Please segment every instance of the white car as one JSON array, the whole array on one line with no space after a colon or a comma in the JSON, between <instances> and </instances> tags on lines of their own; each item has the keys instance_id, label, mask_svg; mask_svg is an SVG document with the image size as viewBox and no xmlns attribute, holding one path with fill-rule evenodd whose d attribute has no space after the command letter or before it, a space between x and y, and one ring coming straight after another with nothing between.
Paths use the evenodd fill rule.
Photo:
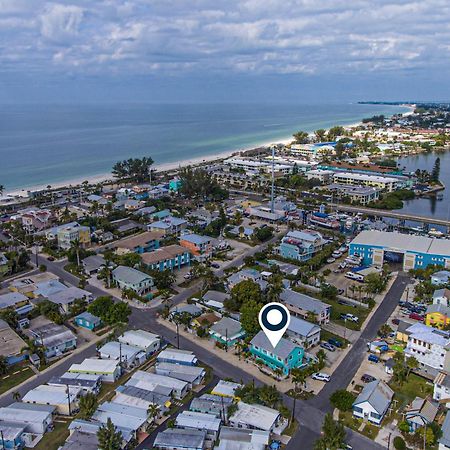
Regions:
<instances>
[{"instance_id":1,"label":"white car","mask_svg":"<svg viewBox=\"0 0 450 450\"><path fill-rule=\"evenodd\" d=\"M313 373L312 375L312 379L319 380L317 381L329 382L331 377L328 374L324 373Z\"/></svg>"},{"instance_id":2,"label":"white car","mask_svg":"<svg viewBox=\"0 0 450 450\"><path fill-rule=\"evenodd\" d=\"M327 259L326 262L330 264L335 262L337 260L333 257L331 257Z\"/></svg>"},{"instance_id":3,"label":"white car","mask_svg":"<svg viewBox=\"0 0 450 450\"><path fill-rule=\"evenodd\" d=\"M352 314L348 313L347 315L346 313L347 320L353 321L354 322L358 322L359 320L360 319L356 316Z\"/></svg>"},{"instance_id":4,"label":"white car","mask_svg":"<svg viewBox=\"0 0 450 450\"><path fill-rule=\"evenodd\" d=\"M341 257L342 255L343 254L339 251L335 251L332 253L332 257L337 258Z\"/></svg>"}]
</instances>

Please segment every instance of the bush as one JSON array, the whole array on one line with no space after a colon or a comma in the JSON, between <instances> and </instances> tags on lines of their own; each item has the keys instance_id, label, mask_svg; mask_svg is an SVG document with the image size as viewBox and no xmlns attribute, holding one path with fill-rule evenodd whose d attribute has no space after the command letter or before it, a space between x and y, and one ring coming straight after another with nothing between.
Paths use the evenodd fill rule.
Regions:
<instances>
[{"instance_id":1,"label":"bush","mask_svg":"<svg viewBox=\"0 0 450 450\"><path fill-rule=\"evenodd\" d=\"M406 446L405 442L400 436L396 436L393 441L393 445L396 450L406 450Z\"/></svg>"},{"instance_id":2,"label":"bush","mask_svg":"<svg viewBox=\"0 0 450 450\"><path fill-rule=\"evenodd\" d=\"M46 272L47 270L47 266L45 264L41 264L39 267L40 272Z\"/></svg>"},{"instance_id":3,"label":"bush","mask_svg":"<svg viewBox=\"0 0 450 450\"><path fill-rule=\"evenodd\" d=\"M330 397L330 401L332 405L341 411L345 412L346 411L351 411L352 407L355 397L352 393L343 389L344 390L338 390L333 393Z\"/></svg>"}]
</instances>

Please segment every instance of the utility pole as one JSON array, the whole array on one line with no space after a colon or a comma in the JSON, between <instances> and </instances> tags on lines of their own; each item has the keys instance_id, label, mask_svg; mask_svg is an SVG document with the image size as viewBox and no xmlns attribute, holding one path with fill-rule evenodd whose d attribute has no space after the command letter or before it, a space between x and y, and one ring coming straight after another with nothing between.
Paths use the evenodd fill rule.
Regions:
<instances>
[{"instance_id":1,"label":"utility pole","mask_svg":"<svg viewBox=\"0 0 450 450\"><path fill-rule=\"evenodd\" d=\"M71 408L70 391L69 386L70 385L66 384L67 391L68 407L69 416L73 415L72 414L71 412Z\"/></svg>"},{"instance_id":2,"label":"utility pole","mask_svg":"<svg viewBox=\"0 0 450 450\"><path fill-rule=\"evenodd\" d=\"M271 190L271 213L274 213L274 164L275 150L275 146L272 146L272 171Z\"/></svg>"},{"instance_id":3,"label":"utility pole","mask_svg":"<svg viewBox=\"0 0 450 450\"><path fill-rule=\"evenodd\" d=\"M176 325L177 341L177 349L181 348L180 347L179 340L179 325L177 321L176 320Z\"/></svg>"},{"instance_id":4,"label":"utility pole","mask_svg":"<svg viewBox=\"0 0 450 450\"><path fill-rule=\"evenodd\" d=\"M225 344L226 348L225 349L227 353L228 351L228 329L226 329L225 331L226 341L225 339Z\"/></svg>"}]
</instances>

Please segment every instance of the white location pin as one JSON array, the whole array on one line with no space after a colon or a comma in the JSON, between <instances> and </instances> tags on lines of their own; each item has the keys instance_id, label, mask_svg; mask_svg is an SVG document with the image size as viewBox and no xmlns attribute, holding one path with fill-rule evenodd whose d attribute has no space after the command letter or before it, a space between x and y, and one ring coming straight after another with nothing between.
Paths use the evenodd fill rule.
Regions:
<instances>
[{"instance_id":1,"label":"white location pin","mask_svg":"<svg viewBox=\"0 0 450 450\"><path fill-rule=\"evenodd\" d=\"M273 347L275 348L283 336L284 333L288 327L290 322L290 312L283 304L276 302L268 303L260 310L258 318L261 327Z\"/></svg>"}]
</instances>

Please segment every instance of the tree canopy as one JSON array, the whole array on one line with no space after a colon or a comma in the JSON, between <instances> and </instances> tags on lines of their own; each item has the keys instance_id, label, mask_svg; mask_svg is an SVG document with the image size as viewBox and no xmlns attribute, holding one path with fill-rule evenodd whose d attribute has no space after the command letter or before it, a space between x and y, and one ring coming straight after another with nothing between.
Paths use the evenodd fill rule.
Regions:
<instances>
[{"instance_id":1,"label":"tree canopy","mask_svg":"<svg viewBox=\"0 0 450 450\"><path fill-rule=\"evenodd\" d=\"M138 158L130 158L126 160L116 162L113 166L112 171L113 176L121 180L131 180L137 182L143 182L149 179L149 174L150 168L154 162L151 157L144 157L140 159Z\"/></svg>"},{"instance_id":2,"label":"tree canopy","mask_svg":"<svg viewBox=\"0 0 450 450\"><path fill-rule=\"evenodd\" d=\"M228 192L219 185L207 171L201 168L193 168L189 166L181 169L179 175L181 182L181 193L190 198L197 198L213 200L222 200L228 197Z\"/></svg>"}]
</instances>

